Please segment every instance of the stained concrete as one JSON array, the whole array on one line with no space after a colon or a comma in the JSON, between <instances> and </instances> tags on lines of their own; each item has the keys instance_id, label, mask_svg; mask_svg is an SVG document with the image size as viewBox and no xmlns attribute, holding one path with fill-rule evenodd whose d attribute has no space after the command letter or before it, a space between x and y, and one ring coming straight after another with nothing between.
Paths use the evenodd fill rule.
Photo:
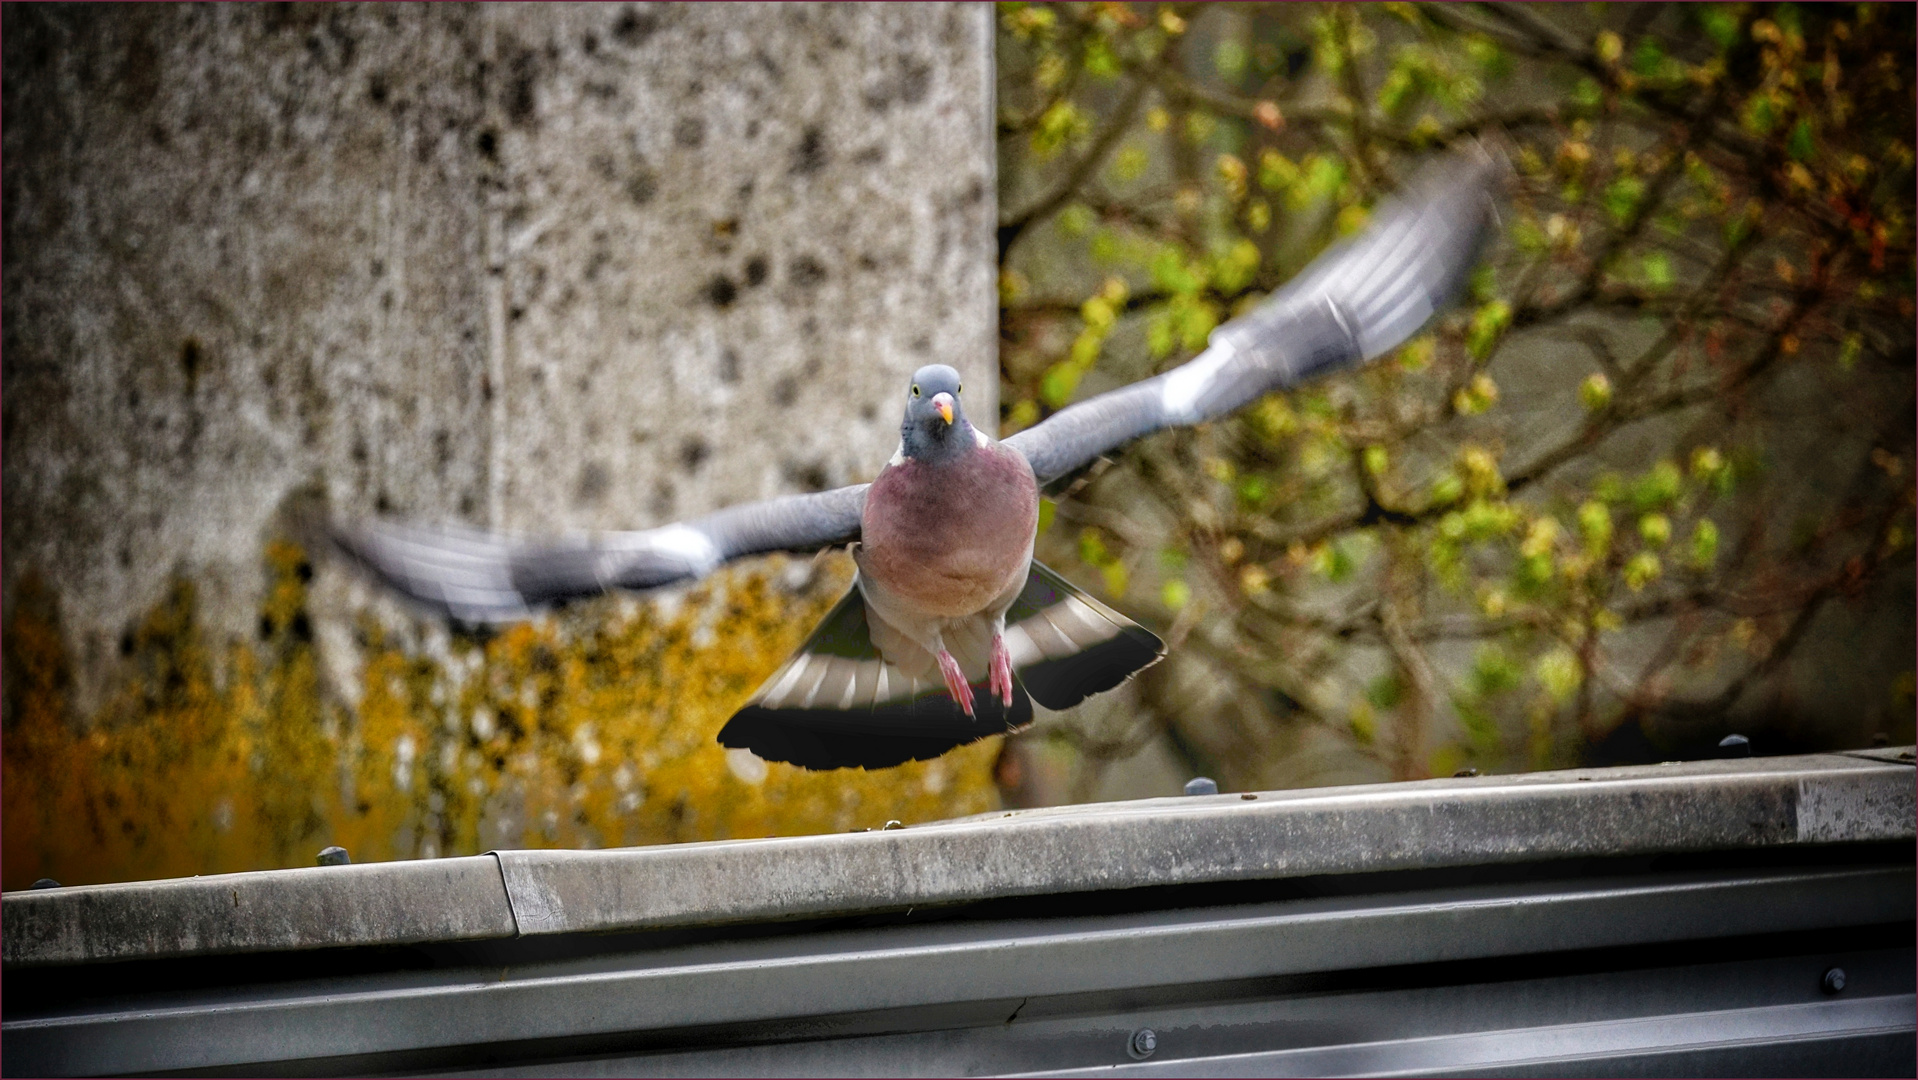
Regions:
<instances>
[{"instance_id":1,"label":"stained concrete","mask_svg":"<svg viewBox=\"0 0 1918 1080\"><path fill-rule=\"evenodd\" d=\"M4 573L9 606L20 574L38 571L56 586L84 685L110 667L127 621L156 602L176 572L198 584L204 621L217 633L247 634L258 613L261 544L289 499L320 498L337 514L383 513L532 532L649 526L733 502L869 479L895 448L899 387L919 364L948 362L967 374L979 415L996 410L990 9L980 5L539 5L9 7L4 14Z\"/></svg>"}]
</instances>

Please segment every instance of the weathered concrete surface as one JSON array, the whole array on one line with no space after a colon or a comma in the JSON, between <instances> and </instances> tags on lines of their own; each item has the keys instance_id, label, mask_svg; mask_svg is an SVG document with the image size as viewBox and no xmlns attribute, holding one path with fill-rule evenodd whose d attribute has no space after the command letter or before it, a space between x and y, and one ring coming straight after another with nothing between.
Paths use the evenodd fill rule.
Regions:
<instances>
[{"instance_id":1,"label":"weathered concrete surface","mask_svg":"<svg viewBox=\"0 0 1918 1080\"><path fill-rule=\"evenodd\" d=\"M69 963L275 949L471 940L514 936L516 929L495 857L483 855L419 862L317 867L9 894L5 943L7 961Z\"/></svg>"},{"instance_id":2,"label":"weathered concrete surface","mask_svg":"<svg viewBox=\"0 0 1918 1080\"><path fill-rule=\"evenodd\" d=\"M123 9L8 7L5 17L4 568L8 607L23 572L54 583L79 670L78 702L113 669L128 621L157 602L175 573L197 582L203 619L216 634L249 634L259 615L261 544L288 498L311 491L341 513L389 513L534 531L647 526L735 501L869 478L894 448L898 386L916 365L943 360L967 374L981 415L995 410L990 11L982 6L208 6ZM320 625L323 644L350 636Z\"/></svg>"},{"instance_id":3,"label":"weathered concrete surface","mask_svg":"<svg viewBox=\"0 0 1918 1080\"><path fill-rule=\"evenodd\" d=\"M1837 754L1753 760L1727 760L1264 793L1155 799L998 813L904 829L602 851L501 851L483 858L232 875L88 889L8 892L0 910L9 965L413 940L435 924L446 939L646 929L841 915L1009 897L1230 881L1781 846L1909 841L1913 837L1914 783L1911 765ZM416 910L433 889L446 897Z\"/></svg>"}]
</instances>

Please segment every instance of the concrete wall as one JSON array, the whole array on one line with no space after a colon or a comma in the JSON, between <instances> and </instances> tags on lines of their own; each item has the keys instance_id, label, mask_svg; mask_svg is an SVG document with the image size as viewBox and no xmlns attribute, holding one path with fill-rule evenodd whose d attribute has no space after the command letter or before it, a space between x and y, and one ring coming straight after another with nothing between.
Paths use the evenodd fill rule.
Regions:
<instances>
[{"instance_id":1,"label":"concrete wall","mask_svg":"<svg viewBox=\"0 0 1918 1080\"><path fill-rule=\"evenodd\" d=\"M894 448L900 384L920 363L951 362L983 389L995 386L990 16L982 6L212 6L8 9L5 30L5 583L35 569L55 585L88 682L97 681L130 617L154 604L175 572L195 580L209 627L243 634L256 619L262 537L288 495L310 489L341 513L385 513L530 531L644 527L736 501L869 479Z\"/></svg>"},{"instance_id":2,"label":"concrete wall","mask_svg":"<svg viewBox=\"0 0 1918 1080\"><path fill-rule=\"evenodd\" d=\"M868 480L892 453L906 377L922 363L949 362L968 376L976 416L997 411L991 12L986 5L397 5L9 6L4 10L4 532L7 888L44 874L75 882L298 864L332 841L373 859L539 844L599 845L841 828L976 812L992 805L991 748L852 782L725 758L711 736L844 585L849 572L730 579L656 611L612 604L578 624L464 642L410 616L345 569L278 542L290 505L536 532L651 526L737 501Z\"/></svg>"}]
</instances>

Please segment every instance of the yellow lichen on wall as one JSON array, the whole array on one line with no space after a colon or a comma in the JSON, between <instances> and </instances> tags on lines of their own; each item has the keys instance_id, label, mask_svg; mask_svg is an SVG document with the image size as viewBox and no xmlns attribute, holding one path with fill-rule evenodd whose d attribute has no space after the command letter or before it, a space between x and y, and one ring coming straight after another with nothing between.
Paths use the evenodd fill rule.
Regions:
<instances>
[{"instance_id":1,"label":"yellow lichen on wall","mask_svg":"<svg viewBox=\"0 0 1918 1080\"><path fill-rule=\"evenodd\" d=\"M998 804L990 773L1001 740L988 739L937 759L887 770L814 773L727 752L713 738L728 716L800 641L850 582L849 559L822 561L811 587L795 592L781 586L779 561L733 572L686 591L675 604L604 600L481 638L428 634L429 644L408 646L370 615L362 617L356 705L323 692L306 601L312 570L298 546L274 542L264 554L270 581L257 640L209 644L197 621L192 583L182 582L122 640L123 677L94 716L73 715L70 667L53 590L31 574L19 583L5 635L4 885L13 890L43 876L75 884L312 864L319 847L339 843L358 861L468 854L504 847L601 847L834 831L979 813Z\"/></svg>"}]
</instances>

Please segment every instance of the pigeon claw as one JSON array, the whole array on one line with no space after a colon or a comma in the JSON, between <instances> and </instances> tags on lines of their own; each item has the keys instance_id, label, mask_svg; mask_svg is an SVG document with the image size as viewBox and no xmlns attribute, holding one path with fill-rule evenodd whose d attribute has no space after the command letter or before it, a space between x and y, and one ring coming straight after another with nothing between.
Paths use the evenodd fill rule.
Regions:
<instances>
[{"instance_id":1,"label":"pigeon claw","mask_svg":"<svg viewBox=\"0 0 1918 1080\"><path fill-rule=\"evenodd\" d=\"M990 690L1009 709L1013 703L1014 687L1011 657L1001 634L995 634L991 643L990 672Z\"/></svg>"},{"instance_id":2,"label":"pigeon claw","mask_svg":"<svg viewBox=\"0 0 1918 1080\"><path fill-rule=\"evenodd\" d=\"M948 651L942 649L938 654L937 659L948 691L953 699L969 717L975 716L972 690L957 662Z\"/></svg>"}]
</instances>

